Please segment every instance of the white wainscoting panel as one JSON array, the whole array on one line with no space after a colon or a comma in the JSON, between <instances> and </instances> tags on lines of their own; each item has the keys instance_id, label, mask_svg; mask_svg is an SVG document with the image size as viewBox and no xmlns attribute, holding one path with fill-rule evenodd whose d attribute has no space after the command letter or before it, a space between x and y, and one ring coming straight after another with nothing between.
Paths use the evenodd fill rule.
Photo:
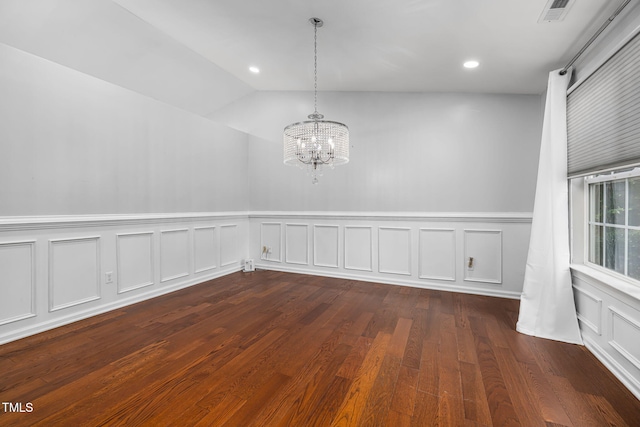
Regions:
<instances>
[{"instance_id":1,"label":"white wainscoting panel","mask_svg":"<svg viewBox=\"0 0 640 427\"><path fill-rule=\"evenodd\" d=\"M292 264L309 265L308 246L308 224L286 224L285 229L285 262Z\"/></svg>"},{"instance_id":2,"label":"white wainscoting panel","mask_svg":"<svg viewBox=\"0 0 640 427\"><path fill-rule=\"evenodd\" d=\"M585 326L589 328L596 334L601 335L602 328L601 324L602 316L602 299L590 292L586 290L574 287L574 295L578 320Z\"/></svg>"},{"instance_id":3,"label":"white wainscoting panel","mask_svg":"<svg viewBox=\"0 0 640 427\"><path fill-rule=\"evenodd\" d=\"M221 266L223 267L238 263L240 262L239 251L240 245L244 246L239 240L237 224L228 224L220 226L220 250Z\"/></svg>"},{"instance_id":4,"label":"white wainscoting panel","mask_svg":"<svg viewBox=\"0 0 640 427\"><path fill-rule=\"evenodd\" d=\"M613 307L609 307L611 323L611 334L610 345L614 348L626 359L630 362L638 369L640 369L640 323L620 310ZM635 316L636 318L640 317L636 311Z\"/></svg>"},{"instance_id":5,"label":"white wainscoting panel","mask_svg":"<svg viewBox=\"0 0 640 427\"><path fill-rule=\"evenodd\" d=\"M117 242L116 246L117 266L117 285L118 293L123 293L149 286L154 285L154 257L153 232L134 232L132 233L124 233L116 235Z\"/></svg>"},{"instance_id":6,"label":"white wainscoting panel","mask_svg":"<svg viewBox=\"0 0 640 427\"><path fill-rule=\"evenodd\" d=\"M581 332L585 346L640 400L640 310L638 310L637 288L629 282L614 278L602 271L583 265L572 265L572 278L575 298ZM629 289L630 293L625 292L625 287Z\"/></svg>"},{"instance_id":7,"label":"white wainscoting panel","mask_svg":"<svg viewBox=\"0 0 640 427\"><path fill-rule=\"evenodd\" d=\"M411 228L387 227L379 227L378 232L378 271L381 273L405 275L411 275Z\"/></svg>"},{"instance_id":8,"label":"white wainscoting panel","mask_svg":"<svg viewBox=\"0 0 640 427\"><path fill-rule=\"evenodd\" d=\"M456 233L454 229L423 228L419 230L419 279L426 279L452 281L456 281Z\"/></svg>"},{"instance_id":9,"label":"white wainscoting panel","mask_svg":"<svg viewBox=\"0 0 640 427\"><path fill-rule=\"evenodd\" d=\"M1 274L0 281L0 325L36 316L35 305L35 241L20 241L18 242L0 242L0 270Z\"/></svg>"},{"instance_id":10,"label":"white wainscoting panel","mask_svg":"<svg viewBox=\"0 0 640 427\"><path fill-rule=\"evenodd\" d=\"M521 213L433 213L357 212L257 212L250 214L250 246L249 257L256 259L257 268L411 286L519 299L521 294L532 215ZM293 257L291 250L293 244L304 246L301 230L299 238L293 238L293 228L287 225L307 225L308 232L309 263ZM285 263L271 262L260 255L266 241L274 242L272 246L277 246L279 235L283 241ZM475 257L474 271L465 272L465 253ZM268 233L269 224L273 224L273 229Z\"/></svg>"},{"instance_id":11,"label":"white wainscoting panel","mask_svg":"<svg viewBox=\"0 0 640 427\"><path fill-rule=\"evenodd\" d=\"M63 239L54 239L49 241L49 311L55 311L96 300L100 298L101 271L100 258L100 236Z\"/></svg>"},{"instance_id":12,"label":"white wainscoting panel","mask_svg":"<svg viewBox=\"0 0 640 427\"><path fill-rule=\"evenodd\" d=\"M261 223L261 247L264 248L266 247L269 252L261 252L261 259L274 262L282 262L282 224L275 222Z\"/></svg>"},{"instance_id":13,"label":"white wainscoting panel","mask_svg":"<svg viewBox=\"0 0 640 427\"><path fill-rule=\"evenodd\" d=\"M219 245L216 239L216 226L210 226L206 227L194 227L194 273L200 273L214 269L217 267L219 254Z\"/></svg>"},{"instance_id":14,"label":"white wainscoting panel","mask_svg":"<svg viewBox=\"0 0 640 427\"><path fill-rule=\"evenodd\" d=\"M502 230L474 230L464 229L464 263L465 281L502 284ZM473 268L468 268L469 258L473 258Z\"/></svg>"},{"instance_id":15,"label":"white wainscoting panel","mask_svg":"<svg viewBox=\"0 0 640 427\"><path fill-rule=\"evenodd\" d=\"M164 230L160 232L161 237L160 241L161 251L161 282L164 282L188 276L189 274L189 238L188 229L177 229L173 230Z\"/></svg>"},{"instance_id":16,"label":"white wainscoting panel","mask_svg":"<svg viewBox=\"0 0 640 427\"><path fill-rule=\"evenodd\" d=\"M62 216L0 217L0 344L5 343L210 280L240 270L239 256L249 253L250 224L247 212L192 212L188 213L120 214ZM113 283L106 283L109 275Z\"/></svg>"},{"instance_id":17,"label":"white wainscoting panel","mask_svg":"<svg viewBox=\"0 0 640 427\"><path fill-rule=\"evenodd\" d=\"M345 258L344 265L345 269L354 270L369 271L373 271L372 254L372 227L368 226L344 226L344 250Z\"/></svg>"},{"instance_id":18,"label":"white wainscoting panel","mask_svg":"<svg viewBox=\"0 0 640 427\"><path fill-rule=\"evenodd\" d=\"M339 225L331 225L321 224L319 225L314 225L313 238L313 246L314 266L337 268L339 267Z\"/></svg>"}]
</instances>

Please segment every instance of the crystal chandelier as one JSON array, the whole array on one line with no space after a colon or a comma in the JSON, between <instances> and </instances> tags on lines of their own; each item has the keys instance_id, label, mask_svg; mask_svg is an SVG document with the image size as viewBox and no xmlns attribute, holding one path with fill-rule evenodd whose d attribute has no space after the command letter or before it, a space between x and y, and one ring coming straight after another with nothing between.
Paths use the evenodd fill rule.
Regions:
<instances>
[{"instance_id":1,"label":"crystal chandelier","mask_svg":"<svg viewBox=\"0 0 640 427\"><path fill-rule=\"evenodd\" d=\"M318 175L322 175L322 169L326 166L332 168L337 165L349 163L349 130L347 126L338 122L323 120L324 116L317 111L317 29L323 26L323 21L317 17L308 19L314 27L314 112L308 116L309 120L292 124L284 128L284 163L288 165L295 165L308 170L312 177L312 184L318 184Z\"/></svg>"}]
</instances>

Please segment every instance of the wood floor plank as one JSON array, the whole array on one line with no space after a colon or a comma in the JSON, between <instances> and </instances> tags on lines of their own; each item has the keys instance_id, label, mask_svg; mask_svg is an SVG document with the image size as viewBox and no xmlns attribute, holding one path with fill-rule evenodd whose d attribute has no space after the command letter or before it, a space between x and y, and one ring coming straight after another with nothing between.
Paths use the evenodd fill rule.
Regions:
<instances>
[{"instance_id":1,"label":"wood floor plank","mask_svg":"<svg viewBox=\"0 0 640 427\"><path fill-rule=\"evenodd\" d=\"M361 336L355 344L336 375L348 379L354 379L372 345L373 339L367 337Z\"/></svg>"},{"instance_id":2,"label":"wood floor plank","mask_svg":"<svg viewBox=\"0 0 640 427\"><path fill-rule=\"evenodd\" d=\"M398 379L396 383L391 404L391 410L406 415L410 418L413 414L416 399L417 387L419 375L419 370L402 365L399 370Z\"/></svg>"},{"instance_id":3,"label":"wood floor plank","mask_svg":"<svg viewBox=\"0 0 640 427\"><path fill-rule=\"evenodd\" d=\"M380 370L389 342L391 339L391 334L379 332L372 344L370 349L367 354L347 393L347 397L343 402L332 422L331 426L335 427L342 426L353 426L358 425L361 418L372 387Z\"/></svg>"},{"instance_id":4,"label":"wood floor plank","mask_svg":"<svg viewBox=\"0 0 640 427\"><path fill-rule=\"evenodd\" d=\"M455 333L458 345L457 353L457 357L460 362L465 362L473 364L477 364L477 355L475 349L474 335L469 325L465 324L464 326L456 327Z\"/></svg>"},{"instance_id":5,"label":"wood floor plank","mask_svg":"<svg viewBox=\"0 0 640 427\"><path fill-rule=\"evenodd\" d=\"M416 307L413 310L411 315L412 323L407 342L406 348L403 357L403 365L415 369L419 369L422 349L423 335L427 328L426 322L427 320L427 311Z\"/></svg>"},{"instance_id":6,"label":"wood floor plank","mask_svg":"<svg viewBox=\"0 0 640 427\"><path fill-rule=\"evenodd\" d=\"M542 416L546 422L551 422L557 424L569 426L573 424L567 414L553 389L538 366L534 364L524 364L518 361L525 382L528 386L528 393L536 397Z\"/></svg>"},{"instance_id":7,"label":"wood floor plank","mask_svg":"<svg viewBox=\"0 0 640 427\"><path fill-rule=\"evenodd\" d=\"M392 356L399 358L401 360L405 352L406 346L413 321L411 319L403 318L399 318L394 331L390 340L388 349L387 353Z\"/></svg>"},{"instance_id":8,"label":"wood floor plank","mask_svg":"<svg viewBox=\"0 0 640 427\"><path fill-rule=\"evenodd\" d=\"M482 373L482 377L492 418L494 425L521 425L519 418L514 408L495 354L490 342L487 337L479 336L476 339L476 345L478 356L478 363Z\"/></svg>"},{"instance_id":9,"label":"wood floor plank","mask_svg":"<svg viewBox=\"0 0 640 427\"><path fill-rule=\"evenodd\" d=\"M411 427L438 426L439 424L438 416L439 396L419 390L416 395L416 404L414 410L414 414L411 418Z\"/></svg>"},{"instance_id":10,"label":"wood floor plank","mask_svg":"<svg viewBox=\"0 0 640 427\"><path fill-rule=\"evenodd\" d=\"M605 397L598 395L589 395L588 397L591 403L607 421L609 425L619 426L623 427L626 426L633 427L638 425L640 418L636 418L626 421L621 415L613 406L611 402Z\"/></svg>"},{"instance_id":11,"label":"wood floor plank","mask_svg":"<svg viewBox=\"0 0 640 427\"><path fill-rule=\"evenodd\" d=\"M325 427L330 425L340 407L341 403L346 397L352 381L343 377L335 376L330 383L325 392L320 399L311 412L312 416L306 420L305 426L314 427Z\"/></svg>"},{"instance_id":12,"label":"wood floor plank","mask_svg":"<svg viewBox=\"0 0 640 427\"><path fill-rule=\"evenodd\" d=\"M291 378L279 373L274 373L255 395L253 396L241 407L222 425L229 426L249 426L255 419L255 417L259 410L274 399L276 392L288 383Z\"/></svg>"},{"instance_id":13,"label":"wood floor plank","mask_svg":"<svg viewBox=\"0 0 640 427\"><path fill-rule=\"evenodd\" d=\"M519 301L281 272L259 271L251 273L236 273L0 346L0 402L32 403L32 413L0 411L0 426L130 425L285 426L373 425L397 427L444 425L475 427L511 425L538 426L638 426L640 403L586 348L518 334L515 329Z\"/></svg>"},{"instance_id":14,"label":"wood floor plank","mask_svg":"<svg viewBox=\"0 0 640 427\"><path fill-rule=\"evenodd\" d=\"M439 397L438 402L438 424L448 426L460 425L465 418L464 415L464 407L463 400L447 392L443 392Z\"/></svg>"},{"instance_id":15,"label":"wood floor plank","mask_svg":"<svg viewBox=\"0 0 640 427\"><path fill-rule=\"evenodd\" d=\"M391 410L388 415L387 419L383 424L384 426L405 427L411 427L411 418L409 415L393 410Z\"/></svg>"},{"instance_id":16,"label":"wood floor plank","mask_svg":"<svg viewBox=\"0 0 640 427\"><path fill-rule=\"evenodd\" d=\"M351 347L345 344L340 343L331 356L326 365L320 366L320 369L316 372L306 388L303 394L289 409L285 417L281 419L280 425L293 426L299 425L304 426L309 425L316 416L316 409L332 384L335 374L350 351Z\"/></svg>"},{"instance_id":17,"label":"wood floor plank","mask_svg":"<svg viewBox=\"0 0 640 427\"><path fill-rule=\"evenodd\" d=\"M517 413L521 424L525 426L534 425L546 425L539 403L535 394L529 392L528 386L524 378L524 372L520 371L520 366L516 360L511 359L507 353L501 350L496 350L496 354L501 368L501 372L505 382L505 386L508 391L513 406Z\"/></svg>"},{"instance_id":18,"label":"wood floor plank","mask_svg":"<svg viewBox=\"0 0 640 427\"><path fill-rule=\"evenodd\" d=\"M365 426L384 426L384 423L388 416L401 365L401 358L387 352L383 360L368 397L359 420L358 425Z\"/></svg>"},{"instance_id":19,"label":"wood floor plank","mask_svg":"<svg viewBox=\"0 0 640 427\"><path fill-rule=\"evenodd\" d=\"M464 362L460 362L461 384L462 388L465 423L470 421L479 425L492 425L491 415L481 375L482 375L478 365Z\"/></svg>"},{"instance_id":20,"label":"wood floor plank","mask_svg":"<svg viewBox=\"0 0 640 427\"><path fill-rule=\"evenodd\" d=\"M440 373L439 359L437 352L438 346L425 341L420 365L418 385L418 390L424 392L431 394L438 397L440 393L440 379L439 381Z\"/></svg>"},{"instance_id":21,"label":"wood floor plank","mask_svg":"<svg viewBox=\"0 0 640 427\"><path fill-rule=\"evenodd\" d=\"M231 394L226 394L219 404L211 408L195 425L197 427L207 427L224 425L246 402L246 400L241 399Z\"/></svg>"},{"instance_id":22,"label":"wood floor plank","mask_svg":"<svg viewBox=\"0 0 640 427\"><path fill-rule=\"evenodd\" d=\"M605 418L589 400L589 397L580 393L575 390L569 381L565 378L554 376L549 377L550 383L561 402L571 420L574 425L582 427L595 427L602 426L607 424Z\"/></svg>"},{"instance_id":23,"label":"wood floor plank","mask_svg":"<svg viewBox=\"0 0 640 427\"><path fill-rule=\"evenodd\" d=\"M342 338L342 342L351 346L354 346L360 337L373 316L373 312L362 312L354 311L357 313L357 317L347 332Z\"/></svg>"},{"instance_id":24,"label":"wood floor plank","mask_svg":"<svg viewBox=\"0 0 640 427\"><path fill-rule=\"evenodd\" d=\"M256 414L250 425L254 426L275 425L279 425L285 418L291 407L300 405L304 403L303 397L312 395L314 390L311 384L318 383L318 373L326 370L326 366L333 357L336 349L341 347L340 340L348 326L343 324L343 328L336 329L322 344L318 350L309 358L307 362L291 379L286 386L281 388L277 394L277 399L273 400L263 407L260 412Z\"/></svg>"}]
</instances>

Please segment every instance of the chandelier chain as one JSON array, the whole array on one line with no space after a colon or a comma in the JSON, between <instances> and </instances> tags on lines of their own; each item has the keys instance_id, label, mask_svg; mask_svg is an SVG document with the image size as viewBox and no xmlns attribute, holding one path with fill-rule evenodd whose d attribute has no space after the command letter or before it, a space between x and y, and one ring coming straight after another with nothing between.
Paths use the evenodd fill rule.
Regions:
<instances>
[{"instance_id":1,"label":"chandelier chain","mask_svg":"<svg viewBox=\"0 0 640 427\"><path fill-rule=\"evenodd\" d=\"M314 113L318 113L317 108L317 31L318 23L314 24Z\"/></svg>"}]
</instances>

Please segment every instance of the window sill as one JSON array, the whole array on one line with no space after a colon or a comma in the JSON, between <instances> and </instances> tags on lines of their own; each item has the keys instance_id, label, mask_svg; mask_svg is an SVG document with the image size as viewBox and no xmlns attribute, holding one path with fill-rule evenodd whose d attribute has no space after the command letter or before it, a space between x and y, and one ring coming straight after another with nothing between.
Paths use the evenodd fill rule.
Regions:
<instances>
[{"instance_id":1,"label":"window sill","mask_svg":"<svg viewBox=\"0 0 640 427\"><path fill-rule=\"evenodd\" d=\"M596 281L607 287L629 296L639 301L640 301L640 286L636 285L632 283L583 264L571 264L570 268L575 275L579 278L591 279Z\"/></svg>"}]
</instances>

